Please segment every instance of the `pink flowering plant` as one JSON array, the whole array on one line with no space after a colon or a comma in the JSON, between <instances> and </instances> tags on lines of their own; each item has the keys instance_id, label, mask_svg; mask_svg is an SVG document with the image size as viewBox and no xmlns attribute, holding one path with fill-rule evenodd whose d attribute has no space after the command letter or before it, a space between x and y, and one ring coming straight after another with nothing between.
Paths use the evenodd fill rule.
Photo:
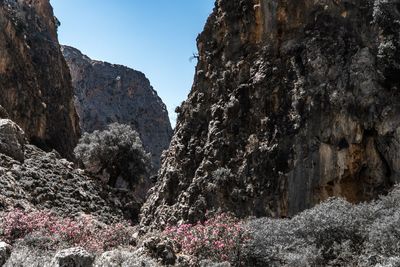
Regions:
<instances>
[{"instance_id":1,"label":"pink flowering plant","mask_svg":"<svg viewBox=\"0 0 400 267\"><path fill-rule=\"evenodd\" d=\"M204 223L199 222L195 224L184 224L177 226L170 226L165 229L164 233L175 242L183 254L190 255L200 259L211 259L217 261L226 261L235 262L239 261L241 249L248 238L248 236L241 222L236 218L229 214L223 213L205 221Z\"/></svg>"},{"instance_id":2,"label":"pink flowering plant","mask_svg":"<svg viewBox=\"0 0 400 267\"><path fill-rule=\"evenodd\" d=\"M4 213L0 221L0 238L10 243L14 243L17 240L32 236L36 237L47 238L54 244L65 244L68 246L80 246L94 252L100 252L114 247L128 245L132 242L133 228L127 222L108 225L98 223L92 216L82 216L76 219L64 218L55 215L47 211L23 211L19 209L15 209Z\"/></svg>"}]
</instances>

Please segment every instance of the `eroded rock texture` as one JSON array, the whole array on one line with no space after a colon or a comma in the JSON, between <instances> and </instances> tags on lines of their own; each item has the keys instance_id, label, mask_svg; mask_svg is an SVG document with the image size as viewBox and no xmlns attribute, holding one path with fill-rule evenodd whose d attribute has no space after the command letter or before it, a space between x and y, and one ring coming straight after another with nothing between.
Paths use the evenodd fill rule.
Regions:
<instances>
[{"instance_id":1,"label":"eroded rock texture","mask_svg":"<svg viewBox=\"0 0 400 267\"><path fill-rule=\"evenodd\" d=\"M55 148L64 156L71 158L73 149L76 144L79 132L78 118L75 111L73 100L73 89L71 84L69 71L60 49L57 38L57 21L53 14L52 8L48 0L1 0L0 5L0 88L1 92L0 103L8 113L10 117L21 126L30 140L45 149Z\"/></svg>"},{"instance_id":2,"label":"eroded rock texture","mask_svg":"<svg viewBox=\"0 0 400 267\"><path fill-rule=\"evenodd\" d=\"M68 46L63 46L62 50L69 66L75 91L76 99L75 103L80 119L80 125L83 131L87 132L91 132L95 130L104 130L108 124L116 122L129 125L139 133L144 146L147 151L151 153L153 165L158 169L160 165L160 157L162 152L168 148L172 135L172 131L166 107L155 91L151 86L149 81L143 73L128 68L120 65L116 65L105 62L92 60L76 49Z\"/></svg>"},{"instance_id":3,"label":"eroded rock texture","mask_svg":"<svg viewBox=\"0 0 400 267\"><path fill-rule=\"evenodd\" d=\"M400 179L400 94L400 46L399 41L400 0L307 0L295 1L273 0L218 0L214 10L198 40L199 57L194 84L188 99L181 107L175 134L160 171L159 179L142 211L144 225L160 225L182 219L192 221L203 218L206 210L229 210L240 216L290 216L331 196L342 196L353 202L369 200L386 191Z\"/></svg>"},{"instance_id":4,"label":"eroded rock texture","mask_svg":"<svg viewBox=\"0 0 400 267\"><path fill-rule=\"evenodd\" d=\"M28 210L35 209L41 210L46 209L50 210L61 216L72 217L82 214L89 214L102 221L109 223L124 220L122 219L137 221L140 208L143 201L135 196L133 192L127 190L112 188L92 178L82 170L74 168L74 164L62 158L56 151L46 152L26 142L24 138L24 134L18 125L8 119L0 119L0 212L7 209L20 208Z\"/></svg>"}]
</instances>

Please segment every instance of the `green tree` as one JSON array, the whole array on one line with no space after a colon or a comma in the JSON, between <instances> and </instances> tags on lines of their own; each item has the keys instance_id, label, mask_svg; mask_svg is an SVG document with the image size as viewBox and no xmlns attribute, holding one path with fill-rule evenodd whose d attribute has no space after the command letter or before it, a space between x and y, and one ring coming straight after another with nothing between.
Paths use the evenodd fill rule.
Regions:
<instances>
[{"instance_id":1,"label":"green tree","mask_svg":"<svg viewBox=\"0 0 400 267\"><path fill-rule=\"evenodd\" d=\"M148 179L151 166L150 157L144 149L138 133L129 126L117 123L113 123L108 126L106 130L102 131L95 131L92 133L86 133L83 135L74 151L76 157L88 171L101 176L111 187L124 187L133 186L141 183L146 179Z\"/></svg>"}]
</instances>

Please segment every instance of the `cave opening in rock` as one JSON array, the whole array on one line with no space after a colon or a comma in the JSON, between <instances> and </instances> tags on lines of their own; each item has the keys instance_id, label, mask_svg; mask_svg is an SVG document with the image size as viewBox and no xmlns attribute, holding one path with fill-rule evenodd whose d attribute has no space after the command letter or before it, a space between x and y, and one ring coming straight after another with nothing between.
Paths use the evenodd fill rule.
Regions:
<instances>
[{"instance_id":1,"label":"cave opening in rock","mask_svg":"<svg viewBox=\"0 0 400 267\"><path fill-rule=\"evenodd\" d=\"M339 141L338 146L339 150L345 149L349 147L349 144L345 138L343 138Z\"/></svg>"}]
</instances>

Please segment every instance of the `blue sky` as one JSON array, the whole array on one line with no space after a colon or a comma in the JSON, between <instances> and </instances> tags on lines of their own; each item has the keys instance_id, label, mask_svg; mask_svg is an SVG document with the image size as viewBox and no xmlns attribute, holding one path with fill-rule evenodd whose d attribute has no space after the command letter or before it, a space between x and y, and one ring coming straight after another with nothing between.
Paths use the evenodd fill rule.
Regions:
<instances>
[{"instance_id":1,"label":"blue sky","mask_svg":"<svg viewBox=\"0 0 400 267\"><path fill-rule=\"evenodd\" d=\"M214 5L214 0L112 0L51 0L55 15L62 22L58 32L60 43L76 47L91 58L117 64L121 64L143 72L149 79L152 85L167 106L173 127L176 117L173 109L186 99L192 85L196 60L190 62L189 58L197 51L196 44L196 37L202 30L208 16L211 12Z\"/></svg>"}]
</instances>

